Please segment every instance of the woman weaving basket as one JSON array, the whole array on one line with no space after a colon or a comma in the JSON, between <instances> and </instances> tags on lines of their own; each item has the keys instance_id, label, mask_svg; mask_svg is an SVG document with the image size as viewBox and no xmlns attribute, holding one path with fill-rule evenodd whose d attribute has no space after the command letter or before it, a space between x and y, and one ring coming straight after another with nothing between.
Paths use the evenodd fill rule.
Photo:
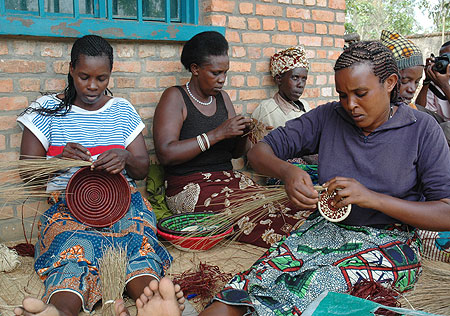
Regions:
<instances>
[{"instance_id":1,"label":"woman weaving basket","mask_svg":"<svg viewBox=\"0 0 450 316\"><path fill-rule=\"evenodd\" d=\"M246 153L250 146L247 134L250 119L236 114L228 94L222 90L229 67L228 44L225 38L218 32L204 32L195 36L184 45L180 61L191 74L190 81L183 86L169 87L162 95L155 112L153 130L155 149L159 161L165 168L165 177L167 182L166 199L170 210L175 214L193 212L223 210L230 206L244 191L250 194L251 190L259 190L253 181L241 173L233 170L231 159L239 157ZM283 206L283 210L278 210L269 214L268 210L258 221L252 221L252 217L243 217L237 222L241 233L238 240L267 248L295 228L302 224L305 219L304 213Z\"/></svg>"},{"instance_id":2,"label":"woman weaving basket","mask_svg":"<svg viewBox=\"0 0 450 316\"><path fill-rule=\"evenodd\" d=\"M113 65L113 49L107 41L98 36L88 35L75 41L72 48L68 85L63 94L43 96L31 105L18 119L23 131L21 147L21 159L36 157L53 157L92 161L92 169L105 171L112 174L124 173L131 186L134 179L143 179L147 174L149 160L142 132L144 125L134 108L126 99L110 97L106 93ZM82 308L86 312L91 311L96 303L102 299L97 260L102 257L103 247L113 245L127 250L126 287L128 295L142 305L139 296L153 289L171 263L171 256L157 241L155 234L156 227L155 216L150 207L133 186L130 206L125 215L112 225L97 230L74 218L67 206L65 197L55 193L64 191L68 181L75 170L70 170L51 179L46 188L52 192L56 203L40 218L40 232L35 254L35 270L45 284L45 292L42 301L32 298L24 298L23 307L15 309L16 315L63 315L76 316ZM172 303L180 304L178 311L184 308L182 294L179 287L172 284L170 280L163 278L161 282L166 289L168 283L172 290Z\"/></svg>"},{"instance_id":3,"label":"woman weaving basket","mask_svg":"<svg viewBox=\"0 0 450 316\"><path fill-rule=\"evenodd\" d=\"M352 204L351 214L341 223L330 223L316 212L307 219L306 223L268 251L248 270L235 276L215 298L213 302L201 315L300 315L323 291L348 292L358 281L365 280L385 283L402 292L413 287L420 272L419 242L415 229L450 230L450 153L442 131L431 116L414 110L398 100L398 68L390 51L379 42L359 42L346 49L339 57L334 68L336 88L340 101L322 105L296 119L288 122L285 127L275 130L253 148L248 155L251 165L259 172L283 179L289 199L301 208L310 208L318 204L318 196L307 173L284 161L299 153L319 153L319 180L329 191L336 194L331 204L337 208Z\"/></svg>"}]
</instances>

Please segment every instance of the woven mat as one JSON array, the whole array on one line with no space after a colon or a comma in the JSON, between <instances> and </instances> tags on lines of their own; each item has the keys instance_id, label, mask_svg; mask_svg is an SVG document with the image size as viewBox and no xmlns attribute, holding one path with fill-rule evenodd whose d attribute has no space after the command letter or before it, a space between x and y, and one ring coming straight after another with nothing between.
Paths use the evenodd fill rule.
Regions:
<instances>
[{"instance_id":1,"label":"woven mat","mask_svg":"<svg viewBox=\"0 0 450 316\"><path fill-rule=\"evenodd\" d=\"M235 242L231 243L227 243L221 242L213 248L207 251L201 252L187 252L181 251L168 244L164 244L174 258L173 264L168 272L169 275L178 274L193 268L200 262L218 266L222 272L234 274L249 267L264 253L265 249ZM20 257L21 264L17 269L10 273L0 272L0 316L13 316L13 308L20 305L24 296L29 296L39 298L43 296L44 286L34 271L33 264L33 258L27 257ZM126 299L126 303L132 316L136 314L133 299ZM190 300L191 305L198 311L202 309L203 303L194 300ZM99 305L92 314L101 315L101 308ZM87 313L81 312L79 316L87 316ZM218 284L220 288L224 284Z\"/></svg>"}]
</instances>

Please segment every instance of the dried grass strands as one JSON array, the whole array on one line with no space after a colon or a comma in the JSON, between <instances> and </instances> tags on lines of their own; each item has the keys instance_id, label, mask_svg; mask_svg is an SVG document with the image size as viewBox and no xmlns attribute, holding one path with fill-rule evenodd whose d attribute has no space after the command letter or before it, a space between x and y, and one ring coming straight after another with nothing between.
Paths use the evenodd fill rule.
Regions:
<instances>
[{"instance_id":1,"label":"dried grass strands","mask_svg":"<svg viewBox=\"0 0 450 316\"><path fill-rule=\"evenodd\" d=\"M103 316L115 316L114 305L115 300L122 297L122 294L125 288L126 282L127 250L119 247L110 246L110 247L105 248L102 258L98 260L99 266L99 274L102 287L102 312Z\"/></svg>"},{"instance_id":2,"label":"dried grass strands","mask_svg":"<svg viewBox=\"0 0 450 316\"><path fill-rule=\"evenodd\" d=\"M28 159L13 161L4 161L0 162L0 197L5 203L17 201L22 201L27 198L34 197L47 197L48 193L46 192L45 187L49 178L54 175L74 167L90 166L92 163L88 161L69 159L58 159L56 158L48 159L41 157L26 156Z\"/></svg>"},{"instance_id":3,"label":"dried grass strands","mask_svg":"<svg viewBox=\"0 0 450 316\"><path fill-rule=\"evenodd\" d=\"M252 117L252 121L250 124L249 131L243 135L241 136L243 137L248 135L251 142L255 144L265 136L267 135L268 131L266 125L259 121L253 118Z\"/></svg>"},{"instance_id":4,"label":"dried grass strands","mask_svg":"<svg viewBox=\"0 0 450 316\"><path fill-rule=\"evenodd\" d=\"M450 315L450 306L449 302L450 296L450 264L442 262L429 260L424 259L422 262L423 272L419 279L418 283L412 291L403 294L399 299L403 306L410 306L414 309L421 310L431 313L443 315Z\"/></svg>"}]
</instances>

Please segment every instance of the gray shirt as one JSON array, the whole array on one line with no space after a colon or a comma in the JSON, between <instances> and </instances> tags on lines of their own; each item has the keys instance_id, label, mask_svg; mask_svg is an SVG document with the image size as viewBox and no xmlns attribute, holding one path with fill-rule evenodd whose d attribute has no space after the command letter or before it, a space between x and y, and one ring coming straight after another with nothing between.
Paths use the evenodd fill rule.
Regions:
<instances>
[{"instance_id":1,"label":"gray shirt","mask_svg":"<svg viewBox=\"0 0 450 316\"><path fill-rule=\"evenodd\" d=\"M402 103L396 104L399 106L394 116L366 137L338 102L332 102L320 106L296 119L288 121L285 127L277 128L262 140L270 145L276 156L284 160L309 154L319 153L319 184L338 176L354 178L369 189L377 192L410 201L432 201L450 197L450 152L441 128L431 116L413 109ZM352 205L351 215L342 223L352 225L380 225L400 222L379 211Z\"/></svg>"}]
</instances>

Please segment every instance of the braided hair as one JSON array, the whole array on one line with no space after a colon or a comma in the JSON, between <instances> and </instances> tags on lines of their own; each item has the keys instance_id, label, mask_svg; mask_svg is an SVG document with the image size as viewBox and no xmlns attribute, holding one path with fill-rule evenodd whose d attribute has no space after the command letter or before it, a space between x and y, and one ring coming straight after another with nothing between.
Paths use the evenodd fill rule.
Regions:
<instances>
[{"instance_id":1,"label":"braided hair","mask_svg":"<svg viewBox=\"0 0 450 316\"><path fill-rule=\"evenodd\" d=\"M365 63L371 66L374 74L379 78L380 83L384 83L389 76L396 74L400 79L400 76L397 64L390 50L379 41L361 41L353 44L344 50L337 60L334 69L336 71L351 67L355 65ZM400 82L398 81L396 86L392 91L390 97L391 102L394 103L400 101L399 90Z\"/></svg>"},{"instance_id":2,"label":"braided hair","mask_svg":"<svg viewBox=\"0 0 450 316\"><path fill-rule=\"evenodd\" d=\"M73 45L71 51L71 61L70 63L71 67L75 68L80 58L80 55L91 56L104 56L108 57L110 65L110 70L112 70L113 64L113 49L109 43L102 37L95 35L86 35L76 40ZM63 93L64 94L64 98L56 108L50 109L42 107L34 108L29 106L22 114L35 111L44 116L64 116L70 111L77 94L74 84L74 81L69 71L68 76L68 84ZM105 94L109 93L112 94L110 90L106 88Z\"/></svg>"}]
</instances>

